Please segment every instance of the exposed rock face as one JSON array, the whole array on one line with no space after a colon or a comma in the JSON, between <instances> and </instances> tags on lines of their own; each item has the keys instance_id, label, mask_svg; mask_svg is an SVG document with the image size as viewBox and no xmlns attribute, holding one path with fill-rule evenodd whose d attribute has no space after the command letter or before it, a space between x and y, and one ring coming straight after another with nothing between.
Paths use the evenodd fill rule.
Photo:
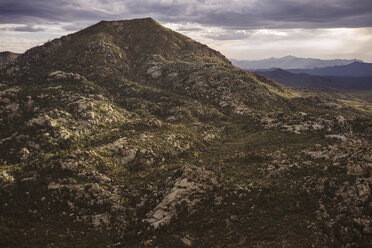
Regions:
<instances>
[{"instance_id":1,"label":"exposed rock face","mask_svg":"<svg viewBox=\"0 0 372 248\"><path fill-rule=\"evenodd\" d=\"M186 166L181 177L180 177L175 180L174 185L159 204L152 210L147 214L148 219L147 220L154 228L158 228L160 226L169 224L171 220L177 213L177 208L183 208L187 207L190 212L193 207L197 207L197 203L201 200L197 197L191 197L197 195L201 195L205 192L204 188L206 185L206 181L208 181L207 186L212 187L216 182L212 174L200 168L194 167Z\"/></svg>"},{"instance_id":2,"label":"exposed rock face","mask_svg":"<svg viewBox=\"0 0 372 248\"><path fill-rule=\"evenodd\" d=\"M220 53L162 26L151 18L126 21L101 22L86 29L31 49L0 71L0 222L0 247L69 247L78 245L84 247L194 247L367 247L371 242L371 118L365 108L360 111L346 101L332 101L321 96L303 97L302 93L290 90L271 80L235 67Z\"/></svg>"}]
</instances>

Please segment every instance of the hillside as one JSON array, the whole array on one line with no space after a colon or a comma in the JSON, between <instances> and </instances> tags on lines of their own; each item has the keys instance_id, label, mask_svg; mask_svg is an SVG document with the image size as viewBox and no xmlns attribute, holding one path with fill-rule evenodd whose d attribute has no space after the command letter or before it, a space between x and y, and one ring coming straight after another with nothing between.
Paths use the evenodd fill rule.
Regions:
<instances>
[{"instance_id":1,"label":"hillside","mask_svg":"<svg viewBox=\"0 0 372 248\"><path fill-rule=\"evenodd\" d=\"M220 53L162 26L150 18L119 21L103 21L76 33L68 35L31 49L0 71L0 234L0 247L367 247L371 242L371 172L372 108L364 101L337 99L330 96L311 96L289 89L274 81L258 74L244 71L234 66Z\"/></svg>"},{"instance_id":2,"label":"hillside","mask_svg":"<svg viewBox=\"0 0 372 248\"><path fill-rule=\"evenodd\" d=\"M353 59L353 60L340 59L330 60L325 60L310 58L301 58L293 56L286 56L281 58L271 58L260 60L231 60L233 64L243 69L252 70L257 70L277 68L286 69L309 69L333 66L340 65L347 65L356 62L361 62L363 61Z\"/></svg>"},{"instance_id":3,"label":"hillside","mask_svg":"<svg viewBox=\"0 0 372 248\"><path fill-rule=\"evenodd\" d=\"M344 76L346 77L324 76L319 76L311 75L304 73L292 73L288 71L280 69L277 69L269 71L256 71L260 74L270 78L286 86L293 87L301 87L324 88L329 88L349 90L372 90L372 76L356 77Z\"/></svg>"},{"instance_id":4,"label":"hillside","mask_svg":"<svg viewBox=\"0 0 372 248\"><path fill-rule=\"evenodd\" d=\"M28 84L48 79L50 72L61 71L79 74L89 80L96 81L108 89L116 91L122 80L131 80L147 84L149 80L154 82L154 86L177 89L202 98L208 93L212 96L210 100L233 111L252 111L251 107L260 108L270 107L270 101L282 101L276 94L272 94L262 82L258 82L253 74L238 69L232 66L228 60L218 52L213 50L182 35L163 27L150 18L140 20L112 22L101 22L75 34L51 41L40 47L33 48L20 57L17 66L11 68L18 73L6 71L2 77L5 82L10 78L24 84ZM236 85L232 91L224 90L227 85L226 78L233 78L231 84ZM273 82L270 87L285 92L285 88ZM286 107L282 104L278 104L279 108ZM165 80L168 84L162 85Z\"/></svg>"},{"instance_id":5,"label":"hillside","mask_svg":"<svg viewBox=\"0 0 372 248\"><path fill-rule=\"evenodd\" d=\"M0 68L4 67L9 64L14 62L19 55L19 54L14 53L6 51L7 52L0 52Z\"/></svg>"}]
</instances>

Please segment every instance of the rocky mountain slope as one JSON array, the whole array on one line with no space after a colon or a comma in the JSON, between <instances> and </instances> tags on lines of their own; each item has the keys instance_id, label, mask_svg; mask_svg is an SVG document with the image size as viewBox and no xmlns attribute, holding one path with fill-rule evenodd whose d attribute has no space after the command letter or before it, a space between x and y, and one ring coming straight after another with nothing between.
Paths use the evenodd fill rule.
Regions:
<instances>
[{"instance_id":1,"label":"rocky mountain slope","mask_svg":"<svg viewBox=\"0 0 372 248\"><path fill-rule=\"evenodd\" d=\"M367 247L371 242L371 140L372 136L371 117L372 109L365 103L318 96L305 96L262 76L236 68L220 53L160 25L150 18L125 21L104 21L79 32L52 41L28 51L0 72L0 247L315 247Z\"/></svg>"},{"instance_id":2,"label":"rocky mountain slope","mask_svg":"<svg viewBox=\"0 0 372 248\"><path fill-rule=\"evenodd\" d=\"M19 55L20 54L18 54L11 52L6 51L4 52L0 52L0 68L4 67L9 64L14 62Z\"/></svg>"}]
</instances>

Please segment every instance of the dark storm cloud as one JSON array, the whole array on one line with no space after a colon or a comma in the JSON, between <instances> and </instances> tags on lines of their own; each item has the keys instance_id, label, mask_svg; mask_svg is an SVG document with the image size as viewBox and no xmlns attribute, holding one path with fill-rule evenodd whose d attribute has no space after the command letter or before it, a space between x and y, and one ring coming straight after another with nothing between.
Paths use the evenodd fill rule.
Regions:
<instances>
[{"instance_id":1,"label":"dark storm cloud","mask_svg":"<svg viewBox=\"0 0 372 248\"><path fill-rule=\"evenodd\" d=\"M191 0L187 1L169 0L152 1L148 0L78 0L74 1L60 0L0 0L0 23L18 23L22 24L29 23L64 22L89 22L93 23L102 19L108 20L113 19L127 19L138 17L151 16L162 22L183 23L187 22L213 26L218 26L233 29L282 28L324 28L347 27L372 27L372 5L370 0L247 0L243 1L233 0L228 1L216 0Z\"/></svg>"}]
</instances>

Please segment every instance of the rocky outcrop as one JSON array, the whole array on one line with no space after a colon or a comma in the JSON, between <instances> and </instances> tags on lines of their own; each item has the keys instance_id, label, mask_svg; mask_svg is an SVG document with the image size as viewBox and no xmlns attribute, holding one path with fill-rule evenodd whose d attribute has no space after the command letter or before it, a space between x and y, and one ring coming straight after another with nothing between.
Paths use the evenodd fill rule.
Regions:
<instances>
[{"instance_id":1,"label":"rocky outcrop","mask_svg":"<svg viewBox=\"0 0 372 248\"><path fill-rule=\"evenodd\" d=\"M174 185L166 194L162 201L152 210L145 215L148 217L147 221L155 228L169 224L172 218L176 215L180 208L187 208L188 211L192 211L193 208L197 207L198 202L202 199L197 195L202 195L206 187L212 187L216 182L215 178L214 178L212 173L196 167L194 166L187 166L184 170L182 176L175 180Z\"/></svg>"}]
</instances>

